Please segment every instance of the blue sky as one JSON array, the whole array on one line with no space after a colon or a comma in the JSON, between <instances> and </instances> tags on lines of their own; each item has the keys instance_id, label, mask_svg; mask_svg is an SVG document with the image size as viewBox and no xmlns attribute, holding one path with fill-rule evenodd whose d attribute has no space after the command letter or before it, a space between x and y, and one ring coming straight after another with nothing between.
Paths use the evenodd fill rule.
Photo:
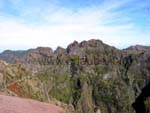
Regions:
<instances>
[{"instance_id":1,"label":"blue sky","mask_svg":"<svg viewBox=\"0 0 150 113\"><path fill-rule=\"evenodd\" d=\"M67 45L75 40L79 41L91 39L99 39L108 44L120 48L124 48L133 45L139 44L146 45L150 45L150 0L0 0L0 51L8 49L16 50L23 49L34 48L38 46L46 46L51 47L54 49L58 46L66 47Z\"/></svg>"}]
</instances>

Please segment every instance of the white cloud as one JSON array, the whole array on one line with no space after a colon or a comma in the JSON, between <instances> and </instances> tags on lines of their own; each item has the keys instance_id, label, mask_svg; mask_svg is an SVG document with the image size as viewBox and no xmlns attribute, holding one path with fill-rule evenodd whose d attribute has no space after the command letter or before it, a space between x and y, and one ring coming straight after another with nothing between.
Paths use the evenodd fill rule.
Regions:
<instances>
[{"instance_id":1,"label":"white cloud","mask_svg":"<svg viewBox=\"0 0 150 113\"><path fill-rule=\"evenodd\" d=\"M118 2L114 2L112 6L110 8L110 3L106 2L100 7L91 7L83 8L75 12L71 10L64 8L60 8L54 11L53 10L57 7L55 6L51 7L50 9L44 10L41 13L41 9L35 8L32 12L31 8L25 10L24 9L22 14L20 15L25 19L20 18L20 20L15 18L9 18L4 16L2 17L5 17L0 19L0 48L7 49L21 49L34 48L38 46L47 46L51 47L55 49L57 46L61 46L65 47L74 40L80 41L85 40L87 40L93 38L100 39L108 44L119 47L123 47L125 45L136 44L134 43L141 44L146 44L142 41L141 37L145 37L144 38L147 42L150 41L148 38L150 34L143 36L141 32L138 31L135 27L134 22L131 21L130 17L127 17L123 15L121 11L113 11L113 9L115 9L127 2L129 2L129 0L123 0L125 1ZM40 19L46 21L43 21L43 25L37 25L27 24L25 20L28 19L28 14L29 16L30 14L29 19L32 14L33 12L33 17L35 16L34 14L38 13ZM120 24L118 23L122 21L126 23ZM115 25L111 25L111 23L115 22ZM20 0L18 2L14 3L16 5Z\"/></svg>"}]
</instances>

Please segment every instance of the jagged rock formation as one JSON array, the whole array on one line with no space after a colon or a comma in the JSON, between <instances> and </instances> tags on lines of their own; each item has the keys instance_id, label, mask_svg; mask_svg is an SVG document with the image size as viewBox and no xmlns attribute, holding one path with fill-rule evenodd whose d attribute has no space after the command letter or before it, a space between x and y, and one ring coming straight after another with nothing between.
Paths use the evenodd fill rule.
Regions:
<instances>
[{"instance_id":1,"label":"jagged rock formation","mask_svg":"<svg viewBox=\"0 0 150 113\"><path fill-rule=\"evenodd\" d=\"M103 43L102 41L93 39L88 41L84 41L80 43L76 41L69 45L66 49L59 47L54 51L49 48L42 48L42 47L25 51L6 51L0 54L0 59L7 62L0 61L0 90L6 94L29 98L51 103L60 104L64 108L70 110L67 112L71 113L75 111L74 110L78 113L119 113L129 113L133 112L132 104L139 95L141 93L141 89L149 82L150 78L150 47L140 46L131 47L124 50L120 50L116 48Z\"/></svg>"}]
</instances>

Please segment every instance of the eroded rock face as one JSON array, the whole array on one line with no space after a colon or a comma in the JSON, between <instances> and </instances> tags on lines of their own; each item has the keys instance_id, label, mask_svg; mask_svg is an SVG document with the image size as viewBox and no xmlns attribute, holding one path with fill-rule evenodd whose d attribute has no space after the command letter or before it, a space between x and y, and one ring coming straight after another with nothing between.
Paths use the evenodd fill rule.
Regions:
<instances>
[{"instance_id":1,"label":"eroded rock face","mask_svg":"<svg viewBox=\"0 0 150 113\"><path fill-rule=\"evenodd\" d=\"M27 99L23 99L16 97L6 96L0 95L0 113L65 113L63 109L60 107L50 104L40 102L33 100Z\"/></svg>"},{"instance_id":2,"label":"eroded rock face","mask_svg":"<svg viewBox=\"0 0 150 113\"><path fill-rule=\"evenodd\" d=\"M67 53L75 55L81 55L81 53L82 55L81 50L79 46L79 43L76 41L74 41L74 42L70 44L67 48Z\"/></svg>"},{"instance_id":3,"label":"eroded rock face","mask_svg":"<svg viewBox=\"0 0 150 113\"><path fill-rule=\"evenodd\" d=\"M74 106L75 111L78 113L91 113L95 112L108 113L129 113L133 112L132 104L139 95L141 93L141 89L149 82L150 78L150 53L138 47L132 48L136 51L124 50L120 50L106 44L99 40L92 39L88 41L84 41L80 43L75 41L71 44L65 49L58 47L54 53L50 48L42 48L32 49L24 52L20 51L18 52L6 51L0 55L0 58L10 63L0 62L0 82L6 77L6 90L9 90L9 95L15 94L22 97L34 98L35 99L46 102L50 102L53 98L69 105ZM51 59L48 62L54 61L57 59L58 61L66 63L66 65L44 65L39 62L39 64L35 64L32 62L29 64L25 61L39 61L42 59L47 62L47 59ZM84 64L80 63L78 65L78 58L82 58L80 59L88 61ZM89 61L94 62L93 59L99 60L99 63L93 63L89 64ZM19 61L19 63L11 64L17 58ZM29 70L35 67L35 72ZM28 67L29 71L25 68ZM65 62L72 61L69 63Z\"/></svg>"},{"instance_id":4,"label":"eroded rock face","mask_svg":"<svg viewBox=\"0 0 150 113\"><path fill-rule=\"evenodd\" d=\"M34 62L32 61L37 61L41 59L43 59L49 57L53 55L53 52L51 48L45 47L39 47L35 49L31 49L26 51L8 51L10 50L4 51L4 52L0 54L0 59L5 61L7 62L14 63L19 62L24 63L28 62L29 63L30 61Z\"/></svg>"},{"instance_id":5,"label":"eroded rock face","mask_svg":"<svg viewBox=\"0 0 150 113\"><path fill-rule=\"evenodd\" d=\"M54 53L57 55L60 55L67 54L67 53L66 49L62 48L63 47L58 47L55 51Z\"/></svg>"}]
</instances>

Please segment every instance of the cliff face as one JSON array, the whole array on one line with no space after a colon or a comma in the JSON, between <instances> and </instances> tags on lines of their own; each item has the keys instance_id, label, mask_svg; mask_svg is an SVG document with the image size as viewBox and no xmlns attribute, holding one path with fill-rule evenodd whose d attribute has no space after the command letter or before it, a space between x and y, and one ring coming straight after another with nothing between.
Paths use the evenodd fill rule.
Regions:
<instances>
[{"instance_id":1,"label":"cliff face","mask_svg":"<svg viewBox=\"0 0 150 113\"><path fill-rule=\"evenodd\" d=\"M66 48L66 49L59 47L53 52L50 48L41 48L33 49L26 51L6 51L0 54L0 59L9 62L7 63L0 61L0 77L1 91L6 93L10 95L16 95L22 97L26 97L31 98L42 101L49 102L53 102L59 104L65 108L68 109L70 113L75 111L79 113L129 113L133 112L132 104L137 96L141 93L141 89L149 82L150 76L150 58L149 47L137 46L139 47L132 47L124 50L120 50L103 43L103 41L91 39L93 40L85 41L79 43L75 41Z\"/></svg>"}]
</instances>

